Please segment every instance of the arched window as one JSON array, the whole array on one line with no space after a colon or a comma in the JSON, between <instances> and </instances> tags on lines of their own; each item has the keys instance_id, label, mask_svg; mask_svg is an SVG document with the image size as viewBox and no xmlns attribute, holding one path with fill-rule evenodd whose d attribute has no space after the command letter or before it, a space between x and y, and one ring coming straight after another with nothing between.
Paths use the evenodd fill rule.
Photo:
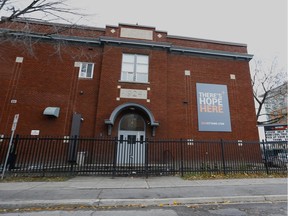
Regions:
<instances>
[{"instance_id":1,"label":"arched window","mask_svg":"<svg viewBox=\"0 0 288 216\"><path fill-rule=\"evenodd\" d=\"M128 114L124 116L123 116L120 123L120 130L129 131L145 131L145 123L143 119L140 115L136 114Z\"/></svg>"}]
</instances>

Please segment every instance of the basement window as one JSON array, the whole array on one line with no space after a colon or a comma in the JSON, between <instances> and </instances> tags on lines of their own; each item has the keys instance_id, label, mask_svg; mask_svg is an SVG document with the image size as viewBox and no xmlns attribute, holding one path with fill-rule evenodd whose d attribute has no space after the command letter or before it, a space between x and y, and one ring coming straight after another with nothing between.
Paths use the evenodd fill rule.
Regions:
<instances>
[{"instance_id":1,"label":"basement window","mask_svg":"<svg viewBox=\"0 0 288 216\"><path fill-rule=\"evenodd\" d=\"M79 71L79 78L93 78L94 63L81 62L80 64Z\"/></svg>"}]
</instances>

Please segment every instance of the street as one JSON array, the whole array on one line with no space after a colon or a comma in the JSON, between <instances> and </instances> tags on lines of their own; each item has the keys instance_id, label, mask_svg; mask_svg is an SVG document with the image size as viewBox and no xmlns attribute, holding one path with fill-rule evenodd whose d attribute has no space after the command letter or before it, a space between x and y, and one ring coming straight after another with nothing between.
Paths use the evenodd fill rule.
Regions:
<instances>
[{"instance_id":1,"label":"street","mask_svg":"<svg viewBox=\"0 0 288 216\"><path fill-rule=\"evenodd\" d=\"M15 216L59 216L87 216L112 216L116 215L121 216L163 216L219 216L261 216L287 216L287 202L276 202L272 203L266 202L264 203L252 203L230 204L232 203L209 205L199 205L195 204L191 205L171 206L162 206L136 207L114 208L84 208L86 209L78 208L74 209L70 207L66 209L60 210L49 210L36 211L32 212L19 210L14 210L14 212L0 214L0 215Z\"/></svg>"},{"instance_id":2,"label":"street","mask_svg":"<svg viewBox=\"0 0 288 216\"><path fill-rule=\"evenodd\" d=\"M178 177L174 177L132 178L119 177L117 178L101 177L87 177L76 177L63 182L9 182L0 184L0 215L16 216L37 216L35 215L54 216L60 215L67 216L79 215L104 216L116 215L135 216L149 216L158 215L162 216L213 215L223 215L240 216L245 215L287 216L287 178L281 178L237 179L201 180L188 181Z\"/></svg>"}]
</instances>

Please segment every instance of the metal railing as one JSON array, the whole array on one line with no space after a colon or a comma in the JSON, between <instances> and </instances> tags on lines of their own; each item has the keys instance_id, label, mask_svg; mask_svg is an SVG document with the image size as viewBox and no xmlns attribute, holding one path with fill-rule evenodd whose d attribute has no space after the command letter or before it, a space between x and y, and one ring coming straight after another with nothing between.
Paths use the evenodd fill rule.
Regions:
<instances>
[{"instance_id":1,"label":"metal railing","mask_svg":"<svg viewBox=\"0 0 288 216\"><path fill-rule=\"evenodd\" d=\"M127 140L121 140L111 137L99 137L95 138L75 137L70 138L56 137L35 137L21 136L17 135L13 140L8 159L7 168L7 174L38 175L60 175L64 174L79 175L142 175L146 176L155 175L169 175L178 174L182 175L192 172L234 173L243 172L264 172L268 173L277 172L287 172L287 142L264 142L213 140L207 141L179 139L181 140L165 139ZM0 170L4 169L3 168L9 144L10 137L4 137L0 139Z\"/></svg>"}]
</instances>

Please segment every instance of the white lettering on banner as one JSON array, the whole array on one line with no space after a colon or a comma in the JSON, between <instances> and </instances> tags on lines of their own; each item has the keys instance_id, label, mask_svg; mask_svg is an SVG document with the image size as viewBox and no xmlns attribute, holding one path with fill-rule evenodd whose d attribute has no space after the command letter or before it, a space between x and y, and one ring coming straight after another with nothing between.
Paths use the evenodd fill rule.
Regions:
<instances>
[{"instance_id":1,"label":"white lettering on banner","mask_svg":"<svg viewBox=\"0 0 288 216\"><path fill-rule=\"evenodd\" d=\"M147 99L147 90L143 90L127 89L120 89L120 98L124 98L141 99Z\"/></svg>"},{"instance_id":2,"label":"white lettering on banner","mask_svg":"<svg viewBox=\"0 0 288 216\"><path fill-rule=\"evenodd\" d=\"M198 119L198 123L199 131L224 131L231 132L231 124L230 117L229 104L227 86L225 85L214 84L196 83L197 101Z\"/></svg>"},{"instance_id":3,"label":"white lettering on banner","mask_svg":"<svg viewBox=\"0 0 288 216\"><path fill-rule=\"evenodd\" d=\"M200 92L199 93L198 99L199 103L199 108L200 112L213 113L223 113L223 98L222 94L218 93Z\"/></svg>"}]
</instances>

